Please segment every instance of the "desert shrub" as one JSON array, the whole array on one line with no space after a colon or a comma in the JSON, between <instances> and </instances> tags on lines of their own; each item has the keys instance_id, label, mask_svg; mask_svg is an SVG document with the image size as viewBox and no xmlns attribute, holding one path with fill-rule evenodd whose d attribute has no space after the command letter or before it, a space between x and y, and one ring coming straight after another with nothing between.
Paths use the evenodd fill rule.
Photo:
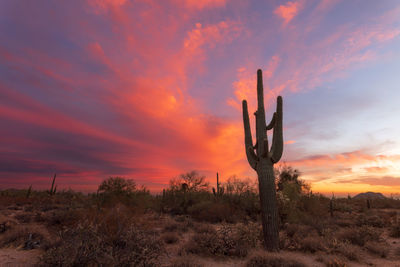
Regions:
<instances>
[{"instance_id":1,"label":"desert shrub","mask_svg":"<svg viewBox=\"0 0 400 267\"><path fill-rule=\"evenodd\" d=\"M164 233L161 238L162 238L163 241L167 244L173 244L177 242L178 242L179 238L177 234L176 233L168 232L166 233Z\"/></svg>"},{"instance_id":2,"label":"desert shrub","mask_svg":"<svg viewBox=\"0 0 400 267\"><path fill-rule=\"evenodd\" d=\"M187 256L183 256L176 258L173 259L170 264L169 267L203 267L204 265L200 263L199 262L198 260L193 257L189 255L185 255Z\"/></svg>"},{"instance_id":3,"label":"desert shrub","mask_svg":"<svg viewBox=\"0 0 400 267\"><path fill-rule=\"evenodd\" d=\"M188 217L184 215L178 215L174 217L174 220L177 222L183 223L184 222L188 219Z\"/></svg>"},{"instance_id":4,"label":"desert shrub","mask_svg":"<svg viewBox=\"0 0 400 267\"><path fill-rule=\"evenodd\" d=\"M210 256L211 255L216 255L223 254L223 253L220 247L218 238L215 234L207 233L195 233L191 238L188 243L184 246L184 250L189 253L204 255Z\"/></svg>"},{"instance_id":5,"label":"desert shrub","mask_svg":"<svg viewBox=\"0 0 400 267\"><path fill-rule=\"evenodd\" d=\"M310 187L304 180L300 179L301 174L300 171L289 166L285 165L278 166L280 167L275 168L275 172L277 191L284 191L286 186L289 184L292 184L296 186L290 190L297 190L296 194L306 193L309 191Z\"/></svg>"},{"instance_id":6,"label":"desert shrub","mask_svg":"<svg viewBox=\"0 0 400 267\"><path fill-rule=\"evenodd\" d=\"M400 200L398 199L389 198L386 198L382 199L374 199L373 202L373 206L374 208L383 209L400 209Z\"/></svg>"},{"instance_id":7,"label":"desert shrub","mask_svg":"<svg viewBox=\"0 0 400 267\"><path fill-rule=\"evenodd\" d=\"M326 251L326 247L322 244L324 244L324 240L321 237L317 236L313 235L315 236L308 236L303 239L299 242L300 244L300 249L305 252L309 252L314 253L318 251Z\"/></svg>"},{"instance_id":8,"label":"desert shrub","mask_svg":"<svg viewBox=\"0 0 400 267\"><path fill-rule=\"evenodd\" d=\"M106 179L99 185L98 189L98 193L102 193L118 195L128 194L133 193L136 189L136 184L133 180L120 177L111 177L107 179Z\"/></svg>"},{"instance_id":9,"label":"desert shrub","mask_svg":"<svg viewBox=\"0 0 400 267\"><path fill-rule=\"evenodd\" d=\"M236 234L238 239L245 244L246 244L251 247L257 247L257 246L263 239L262 226L258 223L250 222L246 223L247 224L241 223L236 225Z\"/></svg>"},{"instance_id":10,"label":"desert shrub","mask_svg":"<svg viewBox=\"0 0 400 267\"><path fill-rule=\"evenodd\" d=\"M355 223L353 219L351 218L335 218L333 222L338 226L343 227L349 227L354 225Z\"/></svg>"},{"instance_id":11,"label":"desert shrub","mask_svg":"<svg viewBox=\"0 0 400 267\"><path fill-rule=\"evenodd\" d=\"M193 220L190 218L186 218L182 223L181 221L180 227L179 229L183 232L187 232L188 230L194 226Z\"/></svg>"},{"instance_id":12,"label":"desert shrub","mask_svg":"<svg viewBox=\"0 0 400 267\"><path fill-rule=\"evenodd\" d=\"M107 245L102 241L94 226L83 226L82 225L61 232L59 237L61 241L54 247L46 251L40 259L42 265L47 266L85 266L92 265L111 264L111 259L108 255Z\"/></svg>"},{"instance_id":13,"label":"desert shrub","mask_svg":"<svg viewBox=\"0 0 400 267\"><path fill-rule=\"evenodd\" d=\"M368 241L365 245L365 247L369 252L379 256L386 259L388 251L388 246L382 243L381 243L374 241Z\"/></svg>"},{"instance_id":14,"label":"desert shrub","mask_svg":"<svg viewBox=\"0 0 400 267\"><path fill-rule=\"evenodd\" d=\"M262 267L266 266L273 267L303 267L307 266L304 263L300 262L296 259L291 259L287 257L283 257L276 255L265 253L262 254L254 255L247 261L245 266L248 267Z\"/></svg>"},{"instance_id":15,"label":"desert shrub","mask_svg":"<svg viewBox=\"0 0 400 267\"><path fill-rule=\"evenodd\" d=\"M51 240L48 233L41 229L37 227L30 227L30 228L19 226L15 226L0 236L0 247L21 247L27 249L31 249L40 247L46 249L52 244Z\"/></svg>"},{"instance_id":16,"label":"desert shrub","mask_svg":"<svg viewBox=\"0 0 400 267\"><path fill-rule=\"evenodd\" d=\"M343 260L336 258L332 259L330 259L325 263L326 265L326 267L345 267L347 266L346 262L343 261Z\"/></svg>"},{"instance_id":17,"label":"desert shrub","mask_svg":"<svg viewBox=\"0 0 400 267\"><path fill-rule=\"evenodd\" d=\"M19 213L17 214L13 217L21 223L28 223L30 222L32 218L32 214L26 213Z\"/></svg>"},{"instance_id":18,"label":"desert shrub","mask_svg":"<svg viewBox=\"0 0 400 267\"><path fill-rule=\"evenodd\" d=\"M200 221L204 221L212 223L216 223L225 221L228 222L234 222L235 220L234 214L231 210L230 206L224 203L208 201L197 203L192 206L188 209L188 213L196 220Z\"/></svg>"},{"instance_id":19,"label":"desert shrub","mask_svg":"<svg viewBox=\"0 0 400 267\"><path fill-rule=\"evenodd\" d=\"M400 238L400 223L399 223L392 225L390 228L389 235L392 237L396 238Z\"/></svg>"},{"instance_id":20,"label":"desert shrub","mask_svg":"<svg viewBox=\"0 0 400 267\"><path fill-rule=\"evenodd\" d=\"M55 210L52 210L43 214L36 215L35 220L38 221L44 222L49 226L63 226L72 225L76 223L77 223L80 218L80 214L77 211L65 209L59 209Z\"/></svg>"},{"instance_id":21,"label":"desert shrub","mask_svg":"<svg viewBox=\"0 0 400 267\"><path fill-rule=\"evenodd\" d=\"M152 232L146 232L132 225L120 238L119 242L113 244L112 250L114 261L116 265L126 265L128 264L132 266L158 266L157 258L163 253L164 249L156 234Z\"/></svg>"},{"instance_id":22,"label":"desert shrub","mask_svg":"<svg viewBox=\"0 0 400 267\"><path fill-rule=\"evenodd\" d=\"M100 235L101 234L105 242L107 242L111 244L120 242L120 238L125 235L125 232L129 230L135 219L132 209L122 204L118 204L112 208L105 209L99 212L88 213L89 216L86 218L92 225L96 225L97 231Z\"/></svg>"},{"instance_id":23,"label":"desert shrub","mask_svg":"<svg viewBox=\"0 0 400 267\"><path fill-rule=\"evenodd\" d=\"M185 251L190 253L203 255L208 256L229 256L244 257L247 255L249 247L253 246L255 242L253 238L246 234L250 233L243 228L238 228L232 225L221 225L217 230L209 228L207 232L195 233L189 241L185 246Z\"/></svg>"},{"instance_id":24,"label":"desert shrub","mask_svg":"<svg viewBox=\"0 0 400 267\"><path fill-rule=\"evenodd\" d=\"M256 183L249 179L241 179L234 176L229 177L224 185L225 190L225 194L223 196L222 201L230 205L234 211L236 218L246 219L246 216L250 217L251 219L256 220L260 211L258 191Z\"/></svg>"},{"instance_id":25,"label":"desert shrub","mask_svg":"<svg viewBox=\"0 0 400 267\"><path fill-rule=\"evenodd\" d=\"M180 226L181 225L175 222L171 221L168 220L165 224L164 227L164 231L173 232L178 230Z\"/></svg>"},{"instance_id":26,"label":"desert shrub","mask_svg":"<svg viewBox=\"0 0 400 267\"><path fill-rule=\"evenodd\" d=\"M300 200L304 194L308 193L309 186L305 182L299 178L301 173L297 170L285 165L280 167L275 169L277 192L278 211L282 225L287 222L291 222L296 223L300 222L301 212L299 208Z\"/></svg>"},{"instance_id":27,"label":"desert shrub","mask_svg":"<svg viewBox=\"0 0 400 267\"><path fill-rule=\"evenodd\" d=\"M280 233L280 247L291 250L297 250L314 253L318 251L324 251L327 249L324 245L325 242L322 237L318 235L317 231L313 228L307 225L287 224L284 231Z\"/></svg>"},{"instance_id":28,"label":"desert shrub","mask_svg":"<svg viewBox=\"0 0 400 267\"><path fill-rule=\"evenodd\" d=\"M288 237L293 237L295 233L299 230L299 225L297 224L286 224L285 226L285 230Z\"/></svg>"},{"instance_id":29,"label":"desert shrub","mask_svg":"<svg viewBox=\"0 0 400 267\"><path fill-rule=\"evenodd\" d=\"M327 214L329 206L329 199L321 195L317 194L308 193L307 189L302 188L297 182L284 183L282 191L277 191L277 197L278 209L281 225L286 223L307 224L318 226L322 230L323 226L321 226L321 216L325 216Z\"/></svg>"},{"instance_id":30,"label":"desert shrub","mask_svg":"<svg viewBox=\"0 0 400 267\"><path fill-rule=\"evenodd\" d=\"M309 193L311 194L303 194L299 202L299 209L304 212L312 216L313 217L321 217L321 215L328 214L329 204L330 200L326 197L320 194L315 194Z\"/></svg>"},{"instance_id":31,"label":"desert shrub","mask_svg":"<svg viewBox=\"0 0 400 267\"><path fill-rule=\"evenodd\" d=\"M347 228L343 229L338 233L338 237L340 240L347 241L351 243L356 245L363 246L368 241L379 241L379 240L381 233L380 231L372 227L368 226L361 226L363 227L353 228Z\"/></svg>"},{"instance_id":32,"label":"desert shrub","mask_svg":"<svg viewBox=\"0 0 400 267\"><path fill-rule=\"evenodd\" d=\"M380 216L371 214L360 214L357 218L357 225L360 226L366 225L368 226L377 227L381 228L385 226L385 222L384 221Z\"/></svg>"},{"instance_id":33,"label":"desert shrub","mask_svg":"<svg viewBox=\"0 0 400 267\"><path fill-rule=\"evenodd\" d=\"M216 231L214 227L213 226L206 223L195 223L194 226L194 231L197 233L215 233Z\"/></svg>"},{"instance_id":34,"label":"desert shrub","mask_svg":"<svg viewBox=\"0 0 400 267\"><path fill-rule=\"evenodd\" d=\"M31 205L26 205L28 206L24 206L23 210L26 212L32 212L33 210L33 206Z\"/></svg>"},{"instance_id":35,"label":"desert shrub","mask_svg":"<svg viewBox=\"0 0 400 267\"><path fill-rule=\"evenodd\" d=\"M334 210L336 211L344 213L351 213L353 210L351 205L347 203L342 201L344 199L338 199L335 201Z\"/></svg>"},{"instance_id":36,"label":"desert shrub","mask_svg":"<svg viewBox=\"0 0 400 267\"><path fill-rule=\"evenodd\" d=\"M198 172L193 170L189 172L181 174L177 177L173 179L170 180L170 189L173 191L181 191L179 190L190 192L194 192L207 191L209 187L209 183L205 180L205 176L200 175Z\"/></svg>"},{"instance_id":37,"label":"desert shrub","mask_svg":"<svg viewBox=\"0 0 400 267\"><path fill-rule=\"evenodd\" d=\"M14 227L16 223L13 221L7 220L0 223L0 234L1 234L9 230Z\"/></svg>"},{"instance_id":38,"label":"desert shrub","mask_svg":"<svg viewBox=\"0 0 400 267\"><path fill-rule=\"evenodd\" d=\"M153 199L148 190L143 186L138 189L136 184L133 180L120 177L110 177L101 183L98 188L97 194L91 196L95 199L97 205L100 207L111 207L118 203L122 203L126 205L135 206L138 212L143 212L153 206Z\"/></svg>"},{"instance_id":39,"label":"desert shrub","mask_svg":"<svg viewBox=\"0 0 400 267\"><path fill-rule=\"evenodd\" d=\"M336 248L335 252L346 257L348 259L352 261L359 261L359 258L361 253L361 249L358 247L348 243L342 243Z\"/></svg>"},{"instance_id":40,"label":"desert shrub","mask_svg":"<svg viewBox=\"0 0 400 267\"><path fill-rule=\"evenodd\" d=\"M301 240L309 236L314 235L318 235L318 234L315 229L314 230L311 226L305 225L298 225L297 228L296 232L294 233L293 238L297 240Z\"/></svg>"},{"instance_id":41,"label":"desert shrub","mask_svg":"<svg viewBox=\"0 0 400 267\"><path fill-rule=\"evenodd\" d=\"M41 259L42 264L46 266L86 266L90 265L117 266L123 265L134 266L157 266L157 259L162 253L163 249L162 245L155 234L148 233L131 224L117 239L112 240L105 238L104 234L96 225L88 225L81 225L61 232L60 237L60 242L54 247L45 252Z\"/></svg>"}]
</instances>

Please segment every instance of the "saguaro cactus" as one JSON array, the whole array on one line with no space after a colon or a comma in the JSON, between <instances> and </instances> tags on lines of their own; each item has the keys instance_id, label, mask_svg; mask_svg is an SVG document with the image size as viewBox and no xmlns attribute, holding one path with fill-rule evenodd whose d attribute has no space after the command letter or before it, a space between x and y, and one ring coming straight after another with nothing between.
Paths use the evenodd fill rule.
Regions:
<instances>
[{"instance_id":1,"label":"saguaro cactus","mask_svg":"<svg viewBox=\"0 0 400 267\"><path fill-rule=\"evenodd\" d=\"M224 192L224 188L220 186L219 180L219 176L218 171L216 176L217 178L217 189L216 191L214 187L212 188L214 196L222 196Z\"/></svg>"},{"instance_id":2,"label":"saguaro cactus","mask_svg":"<svg viewBox=\"0 0 400 267\"><path fill-rule=\"evenodd\" d=\"M245 139L245 146L247 158L250 165L257 173L258 177L262 224L265 249L272 251L279 251L279 242L278 219L276 200L276 194L274 170L273 165L279 161L282 155L283 149L282 114L282 97L278 95L277 102L277 108L270 123L266 124L264 103L262 71L258 69L257 74L257 95L258 107L255 113L256 125L256 143L253 147L253 143L248 114L247 101L243 100L242 104ZM273 130L273 134L271 150L268 145L267 130Z\"/></svg>"}]
</instances>

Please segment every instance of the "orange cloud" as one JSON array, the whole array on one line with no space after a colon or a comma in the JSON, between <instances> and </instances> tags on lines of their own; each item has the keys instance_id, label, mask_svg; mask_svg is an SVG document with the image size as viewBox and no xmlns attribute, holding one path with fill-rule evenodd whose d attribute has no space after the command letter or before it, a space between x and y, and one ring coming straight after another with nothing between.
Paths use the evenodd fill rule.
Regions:
<instances>
[{"instance_id":1,"label":"orange cloud","mask_svg":"<svg viewBox=\"0 0 400 267\"><path fill-rule=\"evenodd\" d=\"M288 1L285 5L281 5L277 8L276 8L274 12L275 14L283 19L285 25L289 23L299 12L301 7L300 1L295 2Z\"/></svg>"},{"instance_id":2,"label":"orange cloud","mask_svg":"<svg viewBox=\"0 0 400 267\"><path fill-rule=\"evenodd\" d=\"M376 173L385 173L389 171L389 168L385 167L379 167L376 166L372 167L368 167L364 168L367 172Z\"/></svg>"},{"instance_id":3,"label":"orange cloud","mask_svg":"<svg viewBox=\"0 0 400 267\"><path fill-rule=\"evenodd\" d=\"M397 175L400 169L400 155L372 155L364 153L361 151L354 151L352 152L343 153L332 155L320 155L312 156L297 160L286 162L290 165L301 170L305 179L312 183L313 190L328 193L332 191L345 192L358 192L367 190L373 190L369 187L374 185L385 186L378 189L384 192L393 192L400 189L398 178L389 178ZM393 185L392 189L387 186Z\"/></svg>"},{"instance_id":4,"label":"orange cloud","mask_svg":"<svg viewBox=\"0 0 400 267\"><path fill-rule=\"evenodd\" d=\"M256 77L255 68L251 67L240 67L237 71L238 80L234 82L233 81L234 93L236 100L228 97L227 102L228 105L233 107L238 110L241 110L241 101L245 99L248 101L249 110L256 110ZM283 86L273 88L269 88L269 80L272 79L281 61L279 56L275 55L269 60L267 67L263 69L263 80L264 84L265 104L268 105L274 102L276 98L284 88Z\"/></svg>"}]
</instances>

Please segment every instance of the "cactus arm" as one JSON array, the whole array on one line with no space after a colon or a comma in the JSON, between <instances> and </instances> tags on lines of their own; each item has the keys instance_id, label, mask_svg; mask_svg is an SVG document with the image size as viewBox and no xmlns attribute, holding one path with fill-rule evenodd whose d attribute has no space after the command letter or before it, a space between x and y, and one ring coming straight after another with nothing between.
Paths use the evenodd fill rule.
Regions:
<instances>
[{"instance_id":1,"label":"cactus arm","mask_svg":"<svg viewBox=\"0 0 400 267\"><path fill-rule=\"evenodd\" d=\"M247 159L250 165L253 169L256 169L257 161L258 160L253 147L253 143L250 126L249 119L247 104L247 100L243 100L242 104L243 114L243 118L245 137L245 143L246 153Z\"/></svg>"},{"instance_id":2,"label":"cactus arm","mask_svg":"<svg viewBox=\"0 0 400 267\"><path fill-rule=\"evenodd\" d=\"M276 116L276 112L274 112L273 116L270 123L267 125L266 129L269 130L273 129L273 128L275 124Z\"/></svg>"},{"instance_id":3,"label":"cactus arm","mask_svg":"<svg viewBox=\"0 0 400 267\"><path fill-rule=\"evenodd\" d=\"M257 140L255 144L253 147L253 149L256 149L258 145L258 144Z\"/></svg>"},{"instance_id":4,"label":"cactus arm","mask_svg":"<svg viewBox=\"0 0 400 267\"><path fill-rule=\"evenodd\" d=\"M282 97L278 95L277 102L277 107L275 119L275 124L273 129L273 133L272 144L270 154L271 161L276 164L280 159L282 155L283 149L283 139L282 118L283 117L282 110Z\"/></svg>"}]
</instances>

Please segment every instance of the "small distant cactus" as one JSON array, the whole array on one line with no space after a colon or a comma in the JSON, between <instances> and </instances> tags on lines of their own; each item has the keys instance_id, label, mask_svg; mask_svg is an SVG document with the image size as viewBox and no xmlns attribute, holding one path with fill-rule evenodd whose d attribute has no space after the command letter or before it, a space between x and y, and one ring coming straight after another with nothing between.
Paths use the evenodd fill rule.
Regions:
<instances>
[{"instance_id":1,"label":"small distant cactus","mask_svg":"<svg viewBox=\"0 0 400 267\"><path fill-rule=\"evenodd\" d=\"M56 191L56 188L57 186L54 187L55 182L56 178L56 173L55 173L53 178L51 188L49 192L50 195L55 195Z\"/></svg>"},{"instance_id":2,"label":"small distant cactus","mask_svg":"<svg viewBox=\"0 0 400 267\"><path fill-rule=\"evenodd\" d=\"M330 216L333 217L334 216L333 211L333 197L330 201L330 207L329 205L330 212Z\"/></svg>"},{"instance_id":3,"label":"small distant cactus","mask_svg":"<svg viewBox=\"0 0 400 267\"><path fill-rule=\"evenodd\" d=\"M31 193L32 187L32 186L31 184L27 191L26 198L29 198Z\"/></svg>"},{"instance_id":4,"label":"small distant cactus","mask_svg":"<svg viewBox=\"0 0 400 267\"><path fill-rule=\"evenodd\" d=\"M367 199L366 205L367 203L367 209L370 209L371 207L370 199Z\"/></svg>"},{"instance_id":5,"label":"small distant cactus","mask_svg":"<svg viewBox=\"0 0 400 267\"><path fill-rule=\"evenodd\" d=\"M220 186L219 179L219 175L217 171L217 190L215 190L214 186L212 189L214 196L222 196L224 193L224 188Z\"/></svg>"}]
</instances>

